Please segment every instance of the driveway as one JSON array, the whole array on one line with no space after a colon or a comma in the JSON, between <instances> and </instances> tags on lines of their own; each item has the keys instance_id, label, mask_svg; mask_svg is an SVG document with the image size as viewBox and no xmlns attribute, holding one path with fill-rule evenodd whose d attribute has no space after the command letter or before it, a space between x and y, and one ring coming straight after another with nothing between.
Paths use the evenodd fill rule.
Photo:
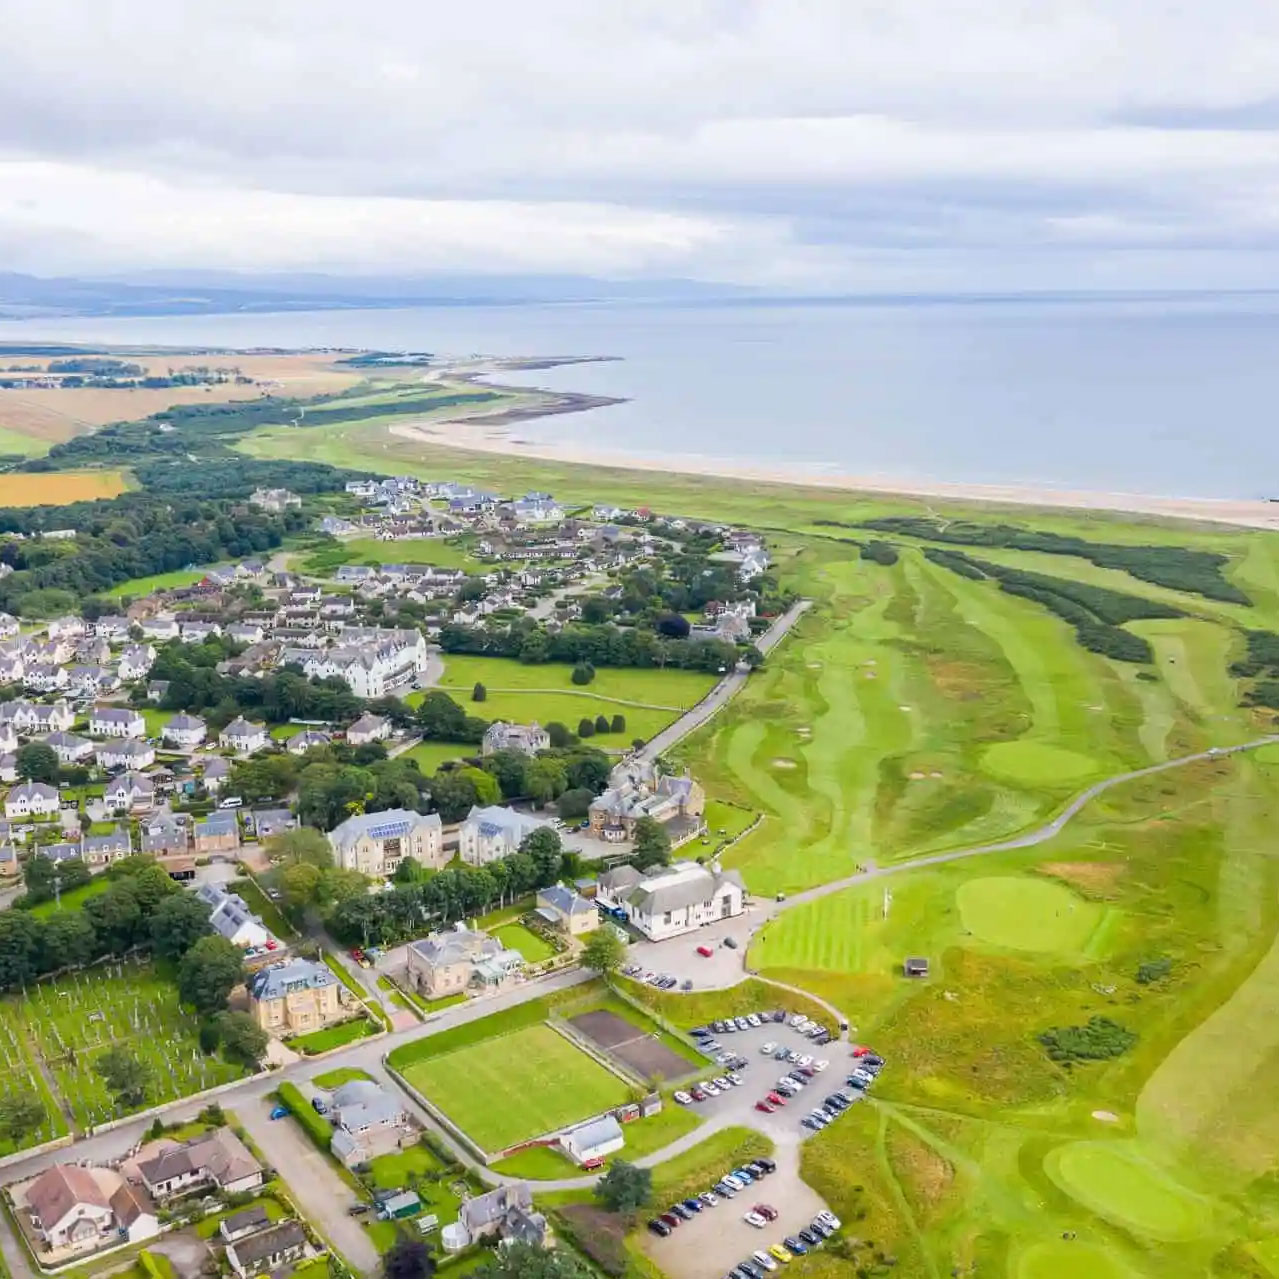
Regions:
<instances>
[{"instance_id":1,"label":"driveway","mask_svg":"<svg viewBox=\"0 0 1279 1279\"><path fill-rule=\"evenodd\" d=\"M357 1219L348 1215L347 1209L355 1200L355 1196L340 1179L325 1157L309 1140L295 1121L270 1121L271 1102L262 1098L236 1102L236 1113L246 1129L274 1167L281 1173L304 1215L320 1230L360 1273L375 1274L380 1266L379 1254Z\"/></svg>"}]
</instances>

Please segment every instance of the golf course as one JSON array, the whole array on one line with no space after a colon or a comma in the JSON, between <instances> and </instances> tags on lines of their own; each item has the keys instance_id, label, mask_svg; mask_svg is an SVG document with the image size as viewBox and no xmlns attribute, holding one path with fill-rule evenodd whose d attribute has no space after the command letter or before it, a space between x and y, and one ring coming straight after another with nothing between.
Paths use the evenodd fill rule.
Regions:
<instances>
[{"instance_id":1,"label":"golf course","mask_svg":"<svg viewBox=\"0 0 1279 1279\"><path fill-rule=\"evenodd\" d=\"M713 799L763 816L725 855L760 901L787 897L879 867L893 872L791 903L752 935L747 967L828 1000L888 1062L872 1098L803 1144L801 1173L881 1260L871 1273L938 1279L1260 1279L1279 1275L1279 999L1279 748L1212 754L1275 732L1276 674L1265 658L1265 636L1279 634L1279 535L1214 525L934 502L479 455L401 439L375 422L306 432L306 457L350 466L376 453L387 467L523 492L533 485L569 502L607 500L746 525L766 534L778 582L814 604L734 700L671 752L700 778ZM1200 755L1195 761L1108 788L1040 843L913 867L916 859L1005 841L1043 826L1091 785L1160 762ZM829 1252L787 1266L799 1278L859 1274ZM260 456L295 456L296 435L251 436L245 448ZM907 955L930 960L926 980L902 976ZM893 556L862 557L870 537L891 542Z\"/></svg>"}]
</instances>

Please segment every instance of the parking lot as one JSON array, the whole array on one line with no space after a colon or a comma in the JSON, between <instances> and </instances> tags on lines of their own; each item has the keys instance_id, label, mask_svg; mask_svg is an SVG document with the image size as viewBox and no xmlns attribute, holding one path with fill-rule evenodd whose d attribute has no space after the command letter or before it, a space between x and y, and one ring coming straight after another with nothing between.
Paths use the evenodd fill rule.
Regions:
<instances>
[{"instance_id":1,"label":"parking lot","mask_svg":"<svg viewBox=\"0 0 1279 1279\"><path fill-rule=\"evenodd\" d=\"M765 922L768 915L767 904L751 904L743 914L665 941L637 940L628 947L626 962L650 970L671 974L681 982L690 981L693 989L721 989L734 985L743 978L746 951L753 931ZM700 945L712 951L709 958L698 953ZM725 938L731 938L737 945L729 948L723 944Z\"/></svg>"}]
</instances>

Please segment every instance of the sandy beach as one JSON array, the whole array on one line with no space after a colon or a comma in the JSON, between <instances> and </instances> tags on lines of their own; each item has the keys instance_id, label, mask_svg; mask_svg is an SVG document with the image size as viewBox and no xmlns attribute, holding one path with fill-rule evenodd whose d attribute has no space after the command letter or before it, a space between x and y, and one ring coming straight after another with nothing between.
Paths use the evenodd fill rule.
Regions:
<instances>
[{"instance_id":1,"label":"sandy beach","mask_svg":"<svg viewBox=\"0 0 1279 1279\"><path fill-rule=\"evenodd\" d=\"M1019 506L1119 512L1279 531L1279 502L1165 496L1055 488L1034 485L956 483L841 473L821 469L772 463L748 462L690 454L659 458L617 450L581 448L527 440L510 428L523 418L545 415L537 412L507 412L487 420L485 414L427 423L400 423L388 427L391 434L406 440L504 456L650 471L682 473L890 495Z\"/></svg>"}]
</instances>

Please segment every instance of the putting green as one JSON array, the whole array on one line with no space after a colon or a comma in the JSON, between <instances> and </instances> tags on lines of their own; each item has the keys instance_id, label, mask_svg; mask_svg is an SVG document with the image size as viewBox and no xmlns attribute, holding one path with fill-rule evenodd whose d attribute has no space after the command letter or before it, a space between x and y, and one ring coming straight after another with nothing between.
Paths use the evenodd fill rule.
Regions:
<instances>
[{"instance_id":1,"label":"putting green","mask_svg":"<svg viewBox=\"0 0 1279 1279\"><path fill-rule=\"evenodd\" d=\"M982 753L981 764L987 773L1001 780L1024 785L1073 785L1096 775L1099 770L1096 761L1088 756L1043 742L1020 740L993 744Z\"/></svg>"},{"instance_id":2,"label":"putting green","mask_svg":"<svg viewBox=\"0 0 1279 1279\"><path fill-rule=\"evenodd\" d=\"M1174 1242L1198 1238L1210 1228L1212 1215L1210 1203L1184 1188L1140 1153L1132 1142L1076 1141L1054 1149L1045 1159L1045 1170L1058 1187L1093 1212L1122 1227L1157 1241Z\"/></svg>"},{"instance_id":3,"label":"putting green","mask_svg":"<svg viewBox=\"0 0 1279 1279\"><path fill-rule=\"evenodd\" d=\"M975 879L962 884L956 896L963 927L984 942L1013 949L1047 952L1078 952L1084 949L1101 918L1102 909L1085 901L1060 884L1028 877L1006 876Z\"/></svg>"},{"instance_id":4,"label":"putting green","mask_svg":"<svg viewBox=\"0 0 1279 1279\"><path fill-rule=\"evenodd\" d=\"M1012 1271L1016 1279L1129 1279L1131 1272L1103 1248L1076 1241L1056 1240L1032 1245L1020 1254Z\"/></svg>"}]
</instances>

